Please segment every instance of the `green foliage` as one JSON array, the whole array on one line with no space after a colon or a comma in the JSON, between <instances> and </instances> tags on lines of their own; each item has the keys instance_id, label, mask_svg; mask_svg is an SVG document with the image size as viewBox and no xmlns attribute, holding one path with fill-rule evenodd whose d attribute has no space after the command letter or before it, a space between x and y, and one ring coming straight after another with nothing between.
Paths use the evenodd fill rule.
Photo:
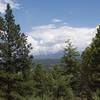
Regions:
<instances>
[{"instance_id":1,"label":"green foliage","mask_svg":"<svg viewBox=\"0 0 100 100\"><path fill-rule=\"evenodd\" d=\"M68 41L64 42L66 43L66 47L65 47L63 60L65 68L65 73L66 77L69 76L70 76L71 82L70 80L70 85L73 90L77 96L77 92L79 92L79 78L80 74L79 63L80 57L78 51L77 52L76 47L75 49L70 41L69 39Z\"/></svg>"},{"instance_id":2,"label":"green foliage","mask_svg":"<svg viewBox=\"0 0 100 100\"><path fill-rule=\"evenodd\" d=\"M89 47L86 48L82 55L82 70L81 68L82 75L82 79L83 79L82 83L84 82L84 84L82 84L83 90L84 90L87 96L88 100L92 100L93 98L93 94L96 93L97 90L100 86L100 26L97 28L97 32L95 37Z\"/></svg>"},{"instance_id":3,"label":"green foliage","mask_svg":"<svg viewBox=\"0 0 100 100\"><path fill-rule=\"evenodd\" d=\"M37 99L42 100L64 100L68 99L69 100L73 100L74 97L73 94L72 90L69 83L70 81L70 77L66 77L64 74L64 73L63 69L57 66L54 66L51 70L49 69L50 70L44 69L40 64L36 66L33 71L33 86L34 90L35 94L34 92L34 97L36 97L35 99L39 98Z\"/></svg>"},{"instance_id":4,"label":"green foliage","mask_svg":"<svg viewBox=\"0 0 100 100\"><path fill-rule=\"evenodd\" d=\"M0 18L0 31L3 30L4 28L4 20L1 16ZM1 33L2 32L0 32L0 33Z\"/></svg>"},{"instance_id":5,"label":"green foliage","mask_svg":"<svg viewBox=\"0 0 100 100\"><path fill-rule=\"evenodd\" d=\"M95 93L94 94L93 99L96 100L100 100L100 89L97 89Z\"/></svg>"},{"instance_id":6,"label":"green foliage","mask_svg":"<svg viewBox=\"0 0 100 100\"><path fill-rule=\"evenodd\" d=\"M54 90L52 92L54 100L68 100L66 99L70 100L73 100L73 94L72 90L70 86L70 77L66 77L64 74L64 70L62 68L58 66L54 66L51 72L52 73L53 83L52 89Z\"/></svg>"},{"instance_id":7,"label":"green foliage","mask_svg":"<svg viewBox=\"0 0 100 100\"><path fill-rule=\"evenodd\" d=\"M22 100L26 95L30 95L33 94L29 91L31 91L30 85L29 87L29 82L28 82L30 78L29 75L32 64L32 62L31 58L32 58L29 54L31 47L31 45L29 44L27 44L27 39L23 32L21 34L20 26L15 24L15 20L13 14L12 15L12 10L9 4L8 3L6 11L5 16L4 18L0 17L0 92L0 97L1 97L7 100Z\"/></svg>"},{"instance_id":8,"label":"green foliage","mask_svg":"<svg viewBox=\"0 0 100 100\"><path fill-rule=\"evenodd\" d=\"M47 94L48 90L48 85L47 87L48 83L48 76L46 71L40 64L38 65L34 68L33 77L34 83L33 84L36 98L37 97L39 97L43 100L44 100L44 99Z\"/></svg>"},{"instance_id":9,"label":"green foliage","mask_svg":"<svg viewBox=\"0 0 100 100\"><path fill-rule=\"evenodd\" d=\"M32 68L33 64L32 62L34 58L30 55L31 45L27 43L27 36L25 36L25 34L21 32L20 26L15 23L15 21L14 17L12 13L12 9L8 3L7 8L4 17L0 17L0 100L52 100L75 100L77 98L82 99L87 98L87 100L100 100L100 25L97 29L97 32L95 38L93 38L92 42L83 52L80 59L80 57L79 52L73 46L70 40L66 41L66 45L64 51L63 63L59 63L59 60L52 60L46 59L45 62L42 59L40 63L45 63L43 67L41 64L37 64L34 68ZM51 61L54 65L51 69ZM50 68L45 68L45 66L49 67ZM39 63L39 61L36 62Z\"/></svg>"},{"instance_id":10,"label":"green foliage","mask_svg":"<svg viewBox=\"0 0 100 100\"><path fill-rule=\"evenodd\" d=\"M34 62L37 66L37 64L41 64L47 69L48 69L57 64L60 64L61 63L60 59L50 59L44 58L46 59L41 59L37 58L39 59L34 59Z\"/></svg>"},{"instance_id":11,"label":"green foliage","mask_svg":"<svg viewBox=\"0 0 100 100\"><path fill-rule=\"evenodd\" d=\"M65 69L67 74L73 73L72 74L76 73L78 61L79 59L79 54L76 50L76 47L75 49L70 41L69 39L68 41L64 42L66 43L66 47L65 47L63 60L65 64L66 69L65 67Z\"/></svg>"}]
</instances>

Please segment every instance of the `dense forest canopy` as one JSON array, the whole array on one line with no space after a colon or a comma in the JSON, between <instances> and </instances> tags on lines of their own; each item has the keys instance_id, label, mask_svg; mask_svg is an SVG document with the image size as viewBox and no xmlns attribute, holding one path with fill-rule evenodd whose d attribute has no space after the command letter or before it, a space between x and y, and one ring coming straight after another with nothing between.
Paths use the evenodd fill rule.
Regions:
<instances>
[{"instance_id":1,"label":"dense forest canopy","mask_svg":"<svg viewBox=\"0 0 100 100\"><path fill-rule=\"evenodd\" d=\"M20 25L16 25L14 17L12 11L12 10L9 4L7 4L7 8L4 16L0 16L0 100L100 100L100 25L98 26L96 35L93 39L90 45L80 54L77 50L72 44L70 40L68 40L64 43L66 44L64 51L64 54L60 61L56 62L56 64L50 65L49 61L48 63L49 64L44 66L40 64L39 65L38 60L35 65L34 62L33 55L29 54L32 48L30 43L29 45L27 41L27 36L23 33L21 31ZM46 68L47 65L48 68Z\"/></svg>"}]
</instances>

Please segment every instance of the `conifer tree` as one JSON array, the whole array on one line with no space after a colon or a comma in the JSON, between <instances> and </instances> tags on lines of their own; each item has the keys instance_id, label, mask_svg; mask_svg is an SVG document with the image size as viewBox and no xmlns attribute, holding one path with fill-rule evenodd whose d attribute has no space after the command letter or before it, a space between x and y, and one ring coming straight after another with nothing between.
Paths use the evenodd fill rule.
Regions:
<instances>
[{"instance_id":1,"label":"conifer tree","mask_svg":"<svg viewBox=\"0 0 100 100\"><path fill-rule=\"evenodd\" d=\"M30 75L29 74L32 64L32 56L30 55L29 54L31 47L31 45L29 44L27 44L27 38L24 33L21 32L20 26L15 23L15 21L14 17L12 13L12 10L9 4L7 4L7 8L5 13L5 17L4 18L0 17L0 30L4 31L0 35L0 62L2 65L2 66L0 65L0 90L2 94L0 94L0 98L1 97L7 100L22 100L26 95L30 95L31 93L30 89L31 89L29 85L28 80Z\"/></svg>"},{"instance_id":2,"label":"conifer tree","mask_svg":"<svg viewBox=\"0 0 100 100\"><path fill-rule=\"evenodd\" d=\"M73 92L71 87L70 84L70 78L65 76L64 73L63 67L62 69L61 67L57 65L53 67L51 71L52 75L52 92L53 100L68 100L66 99L71 100L75 99L74 98Z\"/></svg>"},{"instance_id":3,"label":"conifer tree","mask_svg":"<svg viewBox=\"0 0 100 100\"><path fill-rule=\"evenodd\" d=\"M79 56L80 58L78 51L77 52L76 47L75 49L70 41L69 39L68 41L64 42L66 43L66 47L65 47L63 60L65 69L65 74L66 76L70 76L71 80L70 84L75 93L77 94L77 93L79 82L77 81L79 81L78 77L79 79L79 73L80 75L78 63L79 63Z\"/></svg>"},{"instance_id":4,"label":"conifer tree","mask_svg":"<svg viewBox=\"0 0 100 100\"><path fill-rule=\"evenodd\" d=\"M100 24L97 29L97 32L95 37L92 42L91 47L91 59L90 57L91 61L90 65L92 66L91 71L92 69L92 75L93 73L92 78L95 89L96 89L100 87Z\"/></svg>"},{"instance_id":5,"label":"conifer tree","mask_svg":"<svg viewBox=\"0 0 100 100\"><path fill-rule=\"evenodd\" d=\"M48 78L47 71L42 67L43 66L39 64L34 68L33 77L33 81L34 81L33 85L35 93L34 92L35 96L35 97L39 98L38 97L42 100L45 100L48 95L48 90L49 92L48 87ZM50 81L51 81L51 80L50 79Z\"/></svg>"},{"instance_id":6,"label":"conifer tree","mask_svg":"<svg viewBox=\"0 0 100 100\"><path fill-rule=\"evenodd\" d=\"M77 66L76 68L79 57L79 54L77 50L76 51L76 47L75 49L70 41L69 39L68 41L64 42L66 43L66 47L65 47L63 60L65 64L66 69L66 73L70 74L69 73L75 74L74 73L76 72Z\"/></svg>"},{"instance_id":7,"label":"conifer tree","mask_svg":"<svg viewBox=\"0 0 100 100\"><path fill-rule=\"evenodd\" d=\"M82 77L84 80L83 79L84 83L83 85L82 85L85 92L86 92L87 98L89 100L93 100L93 96L96 92L96 91L100 90L99 88L100 86L100 25L97 29L97 32L95 38L93 38L92 42L89 47L86 48L82 55L82 71L81 69L82 73ZM100 97L100 94L99 95Z\"/></svg>"},{"instance_id":8,"label":"conifer tree","mask_svg":"<svg viewBox=\"0 0 100 100\"><path fill-rule=\"evenodd\" d=\"M91 100L90 99L92 100L92 94L91 93L92 91L90 87L92 82L91 79L91 67L89 63L90 63L91 54L91 50L88 46L82 54L82 63L81 68L82 66L81 71L81 90L82 88L81 92L81 96L82 94L84 98L86 95L87 98L91 98L87 100Z\"/></svg>"}]
</instances>

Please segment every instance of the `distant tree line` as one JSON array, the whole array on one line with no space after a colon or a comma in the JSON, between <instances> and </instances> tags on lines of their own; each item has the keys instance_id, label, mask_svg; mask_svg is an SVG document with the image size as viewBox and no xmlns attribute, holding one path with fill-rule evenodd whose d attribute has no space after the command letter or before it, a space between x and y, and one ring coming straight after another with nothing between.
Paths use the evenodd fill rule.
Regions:
<instances>
[{"instance_id":1,"label":"distant tree line","mask_svg":"<svg viewBox=\"0 0 100 100\"><path fill-rule=\"evenodd\" d=\"M91 44L80 54L77 50L72 44L70 40L68 40L64 43L66 44L64 51L64 55L61 59L61 64L57 64L48 69L47 69L43 66L40 64L34 65L33 61L33 57L30 53L31 49L32 49L31 44L27 44L27 36L25 36L25 34L21 32L20 26L15 23L15 21L14 17L12 13L12 9L8 3L4 16L0 16L0 100L100 100L100 26L98 26L96 35L93 39Z\"/></svg>"}]
</instances>

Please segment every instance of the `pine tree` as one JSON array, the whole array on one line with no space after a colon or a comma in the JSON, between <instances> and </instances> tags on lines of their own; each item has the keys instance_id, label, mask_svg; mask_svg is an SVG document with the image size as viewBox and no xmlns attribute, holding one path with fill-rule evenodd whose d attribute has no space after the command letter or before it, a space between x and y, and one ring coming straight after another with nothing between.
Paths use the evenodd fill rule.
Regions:
<instances>
[{"instance_id":1,"label":"pine tree","mask_svg":"<svg viewBox=\"0 0 100 100\"><path fill-rule=\"evenodd\" d=\"M71 83L70 84L75 93L77 94L77 93L79 82L78 83L79 79L78 80L79 76L80 73L78 63L79 65L79 59L80 57L78 51L77 52L76 47L75 49L70 41L69 39L68 41L64 42L66 43L66 47L65 47L63 60L65 69L65 74L66 76L70 76L71 80Z\"/></svg>"},{"instance_id":2,"label":"pine tree","mask_svg":"<svg viewBox=\"0 0 100 100\"><path fill-rule=\"evenodd\" d=\"M69 39L68 41L64 42L66 43L66 47L65 47L63 60L65 64L66 69L66 73L69 74L70 73L74 74L75 73L77 68L75 67L77 67L77 63L79 59L79 54L77 50L76 51L76 47L75 49L70 41Z\"/></svg>"},{"instance_id":3,"label":"pine tree","mask_svg":"<svg viewBox=\"0 0 100 100\"><path fill-rule=\"evenodd\" d=\"M4 20L0 15L0 35L1 33L1 32L4 28Z\"/></svg>"},{"instance_id":4,"label":"pine tree","mask_svg":"<svg viewBox=\"0 0 100 100\"><path fill-rule=\"evenodd\" d=\"M33 79L34 83L33 86L35 93L34 92L35 96L35 97L39 98L38 97L42 100L45 100L48 95L48 90L49 92L48 87L48 75L46 69L43 68L42 65L38 64L34 69L33 74Z\"/></svg>"},{"instance_id":5,"label":"pine tree","mask_svg":"<svg viewBox=\"0 0 100 100\"><path fill-rule=\"evenodd\" d=\"M70 84L70 77L66 77L64 74L64 71L62 67L61 69L61 67L57 65L53 67L51 71L52 75L52 92L53 100L74 100L73 92L71 87Z\"/></svg>"},{"instance_id":6,"label":"pine tree","mask_svg":"<svg viewBox=\"0 0 100 100\"><path fill-rule=\"evenodd\" d=\"M4 31L0 35L0 56L2 67L0 64L0 90L2 94L0 96L1 97L8 100L22 100L26 95L30 95L31 93L30 89L31 89L28 84L29 84L28 81L30 75L29 74L32 64L32 56L30 55L29 54L31 47L31 45L29 44L27 44L27 38L24 33L21 32L20 27L19 25L15 24L15 20L13 14L12 15L12 10L9 4L8 3L7 8L5 13L5 17L4 20L1 16L0 21L0 30Z\"/></svg>"},{"instance_id":7,"label":"pine tree","mask_svg":"<svg viewBox=\"0 0 100 100\"><path fill-rule=\"evenodd\" d=\"M98 90L100 86L100 25L97 29L97 32L95 38L93 38L92 42L89 47L86 48L82 55L82 66L83 64L82 69L82 76L84 80L83 88L84 86L85 88L83 89L85 89L88 100L93 100L93 94L96 93L97 89Z\"/></svg>"},{"instance_id":8,"label":"pine tree","mask_svg":"<svg viewBox=\"0 0 100 100\"><path fill-rule=\"evenodd\" d=\"M81 71L81 93L82 97L83 97L91 98L87 100L92 100L92 92L91 88L92 84L91 75L91 67L89 63L90 63L91 53L91 51L90 47L87 47L83 53L82 54L82 63L81 68L82 66Z\"/></svg>"},{"instance_id":9,"label":"pine tree","mask_svg":"<svg viewBox=\"0 0 100 100\"><path fill-rule=\"evenodd\" d=\"M92 42L91 47L91 62L90 64L92 67L91 71L92 69L92 75L93 73L92 78L92 79L95 89L100 87L100 24L97 29L97 32L95 37Z\"/></svg>"}]
</instances>

